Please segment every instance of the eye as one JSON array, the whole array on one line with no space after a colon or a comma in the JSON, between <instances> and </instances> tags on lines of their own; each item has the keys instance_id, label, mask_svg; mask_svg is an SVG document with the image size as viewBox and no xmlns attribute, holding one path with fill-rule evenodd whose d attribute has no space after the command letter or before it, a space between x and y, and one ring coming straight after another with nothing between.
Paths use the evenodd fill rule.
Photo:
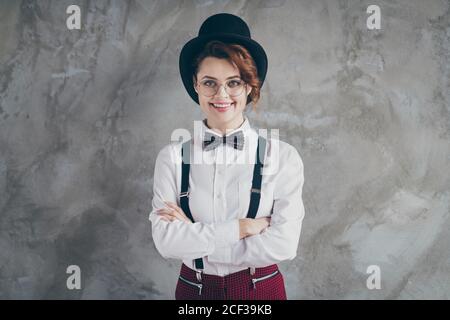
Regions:
<instances>
[{"instance_id":1,"label":"eye","mask_svg":"<svg viewBox=\"0 0 450 320\"><path fill-rule=\"evenodd\" d=\"M216 85L217 84L213 81L211 80L207 80L202 83L202 84L207 87L215 87Z\"/></svg>"},{"instance_id":2,"label":"eye","mask_svg":"<svg viewBox=\"0 0 450 320\"><path fill-rule=\"evenodd\" d=\"M241 83L241 81L239 80L232 80L228 82L228 87L232 88L235 87L239 86Z\"/></svg>"}]
</instances>

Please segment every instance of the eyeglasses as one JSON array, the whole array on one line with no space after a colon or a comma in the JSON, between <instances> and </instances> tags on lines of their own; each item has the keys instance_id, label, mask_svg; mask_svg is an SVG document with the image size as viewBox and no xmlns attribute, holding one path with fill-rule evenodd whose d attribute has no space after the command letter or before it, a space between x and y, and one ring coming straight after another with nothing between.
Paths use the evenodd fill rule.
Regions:
<instances>
[{"instance_id":1,"label":"eyeglasses","mask_svg":"<svg viewBox=\"0 0 450 320\"><path fill-rule=\"evenodd\" d=\"M245 82L239 79L233 79L226 82L225 85L219 84L213 80L207 79L198 83L198 92L203 95L207 97L211 97L215 95L218 91L220 87L224 86L226 92L229 96L234 97L241 95L246 84Z\"/></svg>"}]
</instances>

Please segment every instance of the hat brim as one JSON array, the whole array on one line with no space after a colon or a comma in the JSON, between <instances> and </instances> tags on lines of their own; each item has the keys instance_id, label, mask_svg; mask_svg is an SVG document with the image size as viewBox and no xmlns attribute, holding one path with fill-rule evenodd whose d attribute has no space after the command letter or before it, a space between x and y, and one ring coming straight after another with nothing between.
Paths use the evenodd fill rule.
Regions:
<instances>
[{"instance_id":1,"label":"hat brim","mask_svg":"<svg viewBox=\"0 0 450 320\"><path fill-rule=\"evenodd\" d=\"M183 84L191 98L198 104L199 104L198 96L194 88L193 79L192 80L193 72L192 63L194 58L202 51L207 42L214 40L218 40L227 43L235 43L244 46L249 52L254 60L257 67L258 77L260 81L261 87L265 79L268 65L267 55L261 45L252 39L247 37L241 36L234 34L220 33L209 35L199 36L188 41L183 47L180 53L179 64L179 69ZM251 102L250 97L247 97L247 104Z\"/></svg>"}]
</instances>

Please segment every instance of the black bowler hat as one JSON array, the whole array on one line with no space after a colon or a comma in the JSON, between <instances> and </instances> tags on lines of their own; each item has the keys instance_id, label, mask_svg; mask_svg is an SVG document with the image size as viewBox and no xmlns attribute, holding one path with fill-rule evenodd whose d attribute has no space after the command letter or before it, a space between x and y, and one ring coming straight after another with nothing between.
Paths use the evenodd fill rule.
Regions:
<instances>
[{"instance_id":1,"label":"black bowler hat","mask_svg":"<svg viewBox=\"0 0 450 320\"><path fill-rule=\"evenodd\" d=\"M214 40L218 40L227 43L232 43L242 45L249 51L257 66L257 71L261 87L263 83L267 72L268 61L266 53L260 44L251 39L250 31L248 25L240 17L226 13L221 13L208 17L200 27L198 36L187 42L182 48L179 59L179 67L182 80L187 92L194 101L199 104L198 96L195 90L192 77L194 71L192 66L193 60L203 49L207 42ZM247 104L251 101L250 97L247 97Z\"/></svg>"}]
</instances>

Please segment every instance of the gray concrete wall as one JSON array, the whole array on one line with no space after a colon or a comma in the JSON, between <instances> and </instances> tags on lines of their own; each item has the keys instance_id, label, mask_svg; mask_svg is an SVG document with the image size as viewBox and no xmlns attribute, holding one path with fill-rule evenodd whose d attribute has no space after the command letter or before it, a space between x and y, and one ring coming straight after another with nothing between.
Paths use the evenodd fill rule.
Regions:
<instances>
[{"instance_id":1,"label":"gray concrete wall","mask_svg":"<svg viewBox=\"0 0 450 320\"><path fill-rule=\"evenodd\" d=\"M254 126L280 129L281 138L297 147L305 164L304 200L306 213L297 259L282 263L289 299L393 299L450 298L450 160L450 25L449 1L286 1L280 0L248 1L23 1L3 0L0 5L0 298L33 298L102 299L123 298L154 299L173 298L180 261L163 259L153 247L148 214L151 208L153 167L157 153L167 143L174 128L193 128L192 122L203 116L184 90L178 72L178 56L183 43L195 36L202 21L213 13L228 12L240 15L249 23L253 36L268 50L269 68L258 113L247 114ZM66 29L66 7L77 3L82 11L82 31ZM79 265L82 272L82 290L66 289L67 265ZM367 5L376 3L381 9L381 30L367 30ZM367 266L378 265L381 271L381 290L367 290Z\"/></svg>"}]
</instances>

